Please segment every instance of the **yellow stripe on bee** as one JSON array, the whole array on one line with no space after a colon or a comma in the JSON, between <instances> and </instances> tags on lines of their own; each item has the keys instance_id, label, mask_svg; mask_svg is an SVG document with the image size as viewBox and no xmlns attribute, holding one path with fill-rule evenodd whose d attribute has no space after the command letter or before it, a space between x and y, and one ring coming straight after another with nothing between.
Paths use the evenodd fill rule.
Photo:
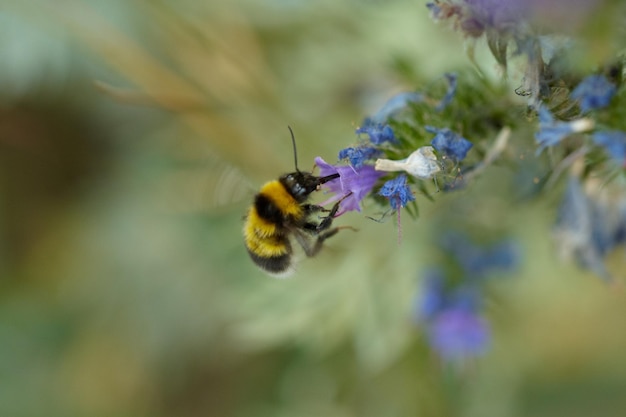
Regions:
<instances>
[{"instance_id":1,"label":"yellow stripe on bee","mask_svg":"<svg viewBox=\"0 0 626 417\"><path fill-rule=\"evenodd\" d=\"M286 189L280 181L276 180L267 183L261 188L260 193L271 200L277 207L283 215L288 215L296 217L300 217L302 214L302 209L300 205Z\"/></svg>"},{"instance_id":2,"label":"yellow stripe on bee","mask_svg":"<svg viewBox=\"0 0 626 417\"><path fill-rule=\"evenodd\" d=\"M260 257L274 257L283 255L289 253L289 249L285 242L276 236L276 227L275 225L260 217L256 211L255 207L251 207L248 213L244 229L245 243L248 249L256 255Z\"/></svg>"},{"instance_id":3,"label":"yellow stripe on bee","mask_svg":"<svg viewBox=\"0 0 626 417\"><path fill-rule=\"evenodd\" d=\"M284 243L272 238L266 239L260 239L256 238L256 239L247 240L246 243L251 252L260 257L267 258L272 257L276 257L290 253L289 252L288 248Z\"/></svg>"},{"instance_id":4,"label":"yellow stripe on bee","mask_svg":"<svg viewBox=\"0 0 626 417\"><path fill-rule=\"evenodd\" d=\"M247 216L247 220L244 231L246 238L251 237L256 235L260 238L268 237L274 235L276 231L276 225L260 217L257 212L254 206L250 208Z\"/></svg>"}]
</instances>

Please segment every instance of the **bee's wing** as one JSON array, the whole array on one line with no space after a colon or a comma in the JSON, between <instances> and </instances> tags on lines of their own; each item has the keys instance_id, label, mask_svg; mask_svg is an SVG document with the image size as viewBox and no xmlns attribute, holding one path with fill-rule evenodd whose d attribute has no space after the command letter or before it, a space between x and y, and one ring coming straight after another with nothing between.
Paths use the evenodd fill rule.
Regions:
<instances>
[{"instance_id":1,"label":"bee's wing","mask_svg":"<svg viewBox=\"0 0 626 417\"><path fill-rule=\"evenodd\" d=\"M210 155L203 161L190 163L173 169L165 175L161 185L161 197L165 210L186 214L209 212L234 204L252 196L253 190L251 182L237 167L220 159L214 155Z\"/></svg>"}]
</instances>

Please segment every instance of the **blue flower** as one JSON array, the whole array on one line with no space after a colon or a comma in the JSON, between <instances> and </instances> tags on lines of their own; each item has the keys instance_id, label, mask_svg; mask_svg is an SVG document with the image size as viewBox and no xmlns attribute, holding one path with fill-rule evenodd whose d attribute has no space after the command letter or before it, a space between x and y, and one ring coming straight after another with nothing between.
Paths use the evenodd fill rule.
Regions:
<instances>
[{"instance_id":1,"label":"blue flower","mask_svg":"<svg viewBox=\"0 0 626 417\"><path fill-rule=\"evenodd\" d=\"M379 195L386 197L389 201L392 209L397 210L402 207L405 207L408 202L416 200L407 183L407 176L403 174L386 182L379 191Z\"/></svg>"},{"instance_id":2,"label":"blue flower","mask_svg":"<svg viewBox=\"0 0 626 417\"><path fill-rule=\"evenodd\" d=\"M341 160L348 159L352 167L356 168L360 168L366 161L371 160L381 155L381 151L373 147L365 146L361 146L357 147L350 147L343 149L339 152L338 157Z\"/></svg>"},{"instance_id":3,"label":"blue flower","mask_svg":"<svg viewBox=\"0 0 626 417\"><path fill-rule=\"evenodd\" d=\"M581 111L586 112L591 110L603 108L609 105L610 102L616 91L616 86L612 83L603 75L595 74L587 77L572 91L571 98L580 101Z\"/></svg>"},{"instance_id":4,"label":"blue flower","mask_svg":"<svg viewBox=\"0 0 626 417\"><path fill-rule=\"evenodd\" d=\"M396 142L396 138L392 129L388 124L384 124L375 122L370 118L366 118L361 127L355 130L357 134L367 134L371 142L375 145L380 145L386 142Z\"/></svg>"},{"instance_id":5,"label":"blue flower","mask_svg":"<svg viewBox=\"0 0 626 417\"><path fill-rule=\"evenodd\" d=\"M626 133L619 131L606 131L594 133L592 136L593 141L597 144L605 148L608 153L622 166L626 166Z\"/></svg>"},{"instance_id":6,"label":"blue flower","mask_svg":"<svg viewBox=\"0 0 626 417\"><path fill-rule=\"evenodd\" d=\"M450 104L456 93L457 85L457 75L452 73L446 73L444 75L448 84L448 89L443 99L439 102L435 108L438 112L439 111L443 110L446 106Z\"/></svg>"},{"instance_id":7,"label":"blue flower","mask_svg":"<svg viewBox=\"0 0 626 417\"><path fill-rule=\"evenodd\" d=\"M464 159L469 151L473 146L471 142L447 128L440 129L430 126L426 126L425 128L428 132L437 134L432 140L431 144L435 149L454 161L460 161Z\"/></svg>"},{"instance_id":8,"label":"blue flower","mask_svg":"<svg viewBox=\"0 0 626 417\"><path fill-rule=\"evenodd\" d=\"M489 349L491 334L489 326L486 320L482 318L474 311L463 309L451 309L443 312L436 316L433 321L429 324L427 331L428 339L430 345L441 357L444 361L457 363L466 359L482 355Z\"/></svg>"},{"instance_id":9,"label":"blue flower","mask_svg":"<svg viewBox=\"0 0 626 417\"><path fill-rule=\"evenodd\" d=\"M574 133L584 132L592 129L594 125L593 120L584 118L567 122L557 121L551 113L546 107L542 106L539 109L539 131L535 134L535 138L539 146L536 152L537 156L546 148L557 144L567 137Z\"/></svg>"},{"instance_id":10,"label":"blue flower","mask_svg":"<svg viewBox=\"0 0 626 417\"><path fill-rule=\"evenodd\" d=\"M340 177L326 183L321 187L334 194L334 195L320 205L329 204L344 198L341 204L340 209L335 218L348 211L360 211L360 201L371 192L376 182L384 173L375 171L374 167L370 165L364 165L359 168L348 166L331 165L327 163L320 157L315 157L315 163L320 169L320 175L323 176L339 173Z\"/></svg>"}]
</instances>

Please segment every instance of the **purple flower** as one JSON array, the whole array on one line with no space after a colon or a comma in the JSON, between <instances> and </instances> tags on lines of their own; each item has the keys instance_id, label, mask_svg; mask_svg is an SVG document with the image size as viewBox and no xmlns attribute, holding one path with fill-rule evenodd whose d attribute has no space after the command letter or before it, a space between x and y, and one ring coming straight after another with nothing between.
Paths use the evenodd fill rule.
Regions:
<instances>
[{"instance_id":1,"label":"purple flower","mask_svg":"<svg viewBox=\"0 0 626 417\"><path fill-rule=\"evenodd\" d=\"M443 110L446 106L450 104L456 93L457 85L457 75L452 73L446 73L444 75L448 84L448 89L443 99L436 105L436 110L439 111Z\"/></svg>"},{"instance_id":2,"label":"purple flower","mask_svg":"<svg viewBox=\"0 0 626 417\"><path fill-rule=\"evenodd\" d=\"M520 21L526 18L529 11L525 1L515 0L464 0L464 2L469 9L469 15L466 20L474 20L473 26L480 26L486 29L492 29L505 31L509 31Z\"/></svg>"},{"instance_id":3,"label":"purple flower","mask_svg":"<svg viewBox=\"0 0 626 417\"><path fill-rule=\"evenodd\" d=\"M335 218L348 211L360 211L360 201L370 193L376 182L384 173L375 171L374 167L369 165L363 165L359 168L348 166L334 166L325 162L321 157L315 157L315 163L320 169L320 175L323 176L339 173L340 177L334 180L327 182L323 187L335 194L321 205L329 204L339 200L350 194L342 202L339 210Z\"/></svg>"},{"instance_id":4,"label":"purple flower","mask_svg":"<svg viewBox=\"0 0 626 417\"><path fill-rule=\"evenodd\" d=\"M360 146L358 147L350 147L343 149L339 152L338 157L340 160L347 159L350 161L350 165L355 168L360 168L366 161L371 160L381 155L381 151L373 147L365 146Z\"/></svg>"},{"instance_id":5,"label":"purple flower","mask_svg":"<svg viewBox=\"0 0 626 417\"><path fill-rule=\"evenodd\" d=\"M580 101L581 111L586 112L591 110L603 108L609 105L610 102L616 91L616 86L612 83L603 75L594 74L587 77L572 91L571 98Z\"/></svg>"},{"instance_id":6,"label":"purple flower","mask_svg":"<svg viewBox=\"0 0 626 417\"><path fill-rule=\"evenodd\" d=\"M402 207L405 207L408 202L416 200L410 188L407 183L407 176L403 174L386 182L380 190L379 195L386 197L389 201L392 209L397 210Z\"/></svg>"},{"instance_id":7,"label":"purple flower","mask_svg":"<svg viewBox=\"0 0 626 417\"><path fill-rule=\"evenodd\" d=\"M375 145L380 145L386 142L396 142L396 138L392 129L388 124L384 124L375 122L370 118L366 118L361 127L355 130L357 134L367 134L371 142Z\"/></svg>"},{"instance_id":8,"label":"purple flower","mask_svg":"<svg viewBox=\"0 0 626 417\"><path fill-rule=\"evenodd\" d=\"M460 161L465 158L469 150L473 147L472 143L458 134L447 128L440 129L430 126L426 126L425 128L428 132L437 134L432 140L431 144L435 149L454 161Z\"/></svg>"},{"instance_id":9,"label":"purple flower","mask_svg":"<svg viewBox=\"0 0 626 417\"><path fill-rule=\"evenodd\" d=\"M451 309L443 312L436 316L433 321L429 324L427 331L428 339L429 343L438 353L444 361L453 362L458 362L473 357L482 355L488 350L491 336L489 327L486 321L473 311L464 309Z\"/></svg>"},{"instance_id":10,"label":"purple flower","mask_svg":"<svg viewBox=\"0 0 626 417\"><path fill-rule=\"evenodd\" d=\"M539 108L539 131L535 134L535 138L539 146L536 152L537 156L546 148L557 144L567 137L574 133L584 132L593 128L594 122L590 119L583 118L567 122L557 121L548 109L543 106Z\"/></svg>"},{"instance_id":11,"label":"purple flower","mask_svg":"<svg viewBox=\"0 0 626 417\"><path fill-rule=\"evenodd\" d=\"M598 145L604 147L611 157L617 161L621 166L626 167L626 133L619 131L605 131L594 133L592 136L593 141Z\"/></svg>"},{"instance_id":12,"label":"purple flower","mask_svg":"<svg viewBox=\"0 0 626 417\"><path fill-rule=\"evenodd\" d=\"M455 19L454 26L462 31L467 36L476 38L480 36L486 31L494 31L505 33L509 33L514 30L516 25L528 15L528 8L524 1L516 0L441 0L425 4L430 11L433 19L438 20Z\"/></svg>"}]
</instances>

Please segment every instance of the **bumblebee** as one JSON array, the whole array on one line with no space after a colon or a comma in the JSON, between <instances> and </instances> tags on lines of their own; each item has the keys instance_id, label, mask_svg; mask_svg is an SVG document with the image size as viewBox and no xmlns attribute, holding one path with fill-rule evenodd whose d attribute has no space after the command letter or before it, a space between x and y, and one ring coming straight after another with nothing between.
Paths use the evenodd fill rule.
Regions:
<instances>
[{"instance_id":1,"label":"bumblebee","mask_svg":"<svg viewBox=\"0 0 626 417\"><path fill-rule=\"evenodd\" d=\"M294 269L294 257L291 237L301 246L308 257L313 257L321 250L324 241L338 232L341 228L332 228L333 219L339 208L341 200L335 203L330 210L318 205L306 203L311 193L319 190L321 185L340 177L338 173L322 177L318 177L308 172L303 172L298 169L296 147L293 132L289 126L294 152L295 172L284 174L277 179L264 184L255 198L245 217L244 236L245 245L252 261L267 273L278 277L290 275ZM312 221L311 215L322 212L327 213L319 222Z\"/></svg>"}]
</instances>

